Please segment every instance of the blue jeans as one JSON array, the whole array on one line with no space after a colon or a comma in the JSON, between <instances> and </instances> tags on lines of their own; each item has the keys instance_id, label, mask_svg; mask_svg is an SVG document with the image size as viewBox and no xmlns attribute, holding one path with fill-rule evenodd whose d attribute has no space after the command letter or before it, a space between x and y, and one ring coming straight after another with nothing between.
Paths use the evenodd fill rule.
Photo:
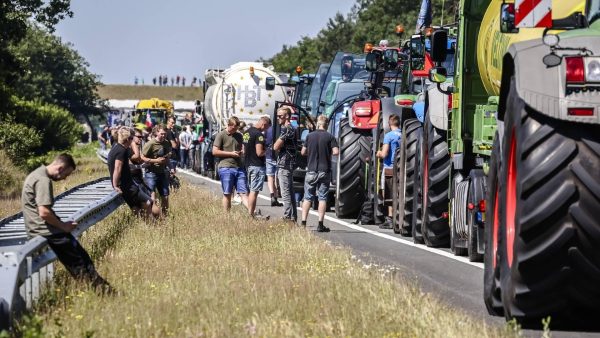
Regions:
<instances>
[{"instance_id":1,"label":"blue jeans","mask_svg":"<svg viewBox=\"0 0 600 338\"><path fill-rule=\"evenodd\" d=\"M319 201L327 201L328 194L329 190L329 186L331 181L331 174L328 172L320 172L308 171L305 176L304 195L304 199L308 201L312 201L317 194Z\"/></svg>"},{"instance_id":2,"label":"blue jeans","mask_svg":"<svg viewBox=\"0 0 600 338\"><path fill-rule=\"evenodd\" d=\"M161 196L165 197L169 196L169 173L165 172L161 173L147 172L144 178L148 187L152 193L156 188Z\"/></svg>"},{"instance_id":3,"label":"blue jeans","mask_svg":"<svg viewBox=\"0 0 600 338\"><path fill-rule=\"evenodd\" d=\"M262 191L265 178L265 171L266 171L265 167L253 166L248 166L247 171L248 179L250 190L254 192L258 192Z\"/></svg>"},{"instance_id":4,"label":"blue jeans","mask_svg":"<svg viewBox=\"0 0 600 338\"><path fill-rule=\"evenodd\" d=\"M180 163L179 163L181 168L187 168L189 165L189 160L188 158L189 150L188 150L184 148L180 148Z\"/></svg>"},{"instance_id":5,"label":"blue jeans","mask_svg":"<svg viewBox=\"0 0 600 338\"><path fill-rule=\"evenodd\" d=\"M237 193L244 194L248 193L246 171L242 168L219 168L218 170L224 195L228 195L233 193L234 187Z\"/></svg>"}]
</instances>

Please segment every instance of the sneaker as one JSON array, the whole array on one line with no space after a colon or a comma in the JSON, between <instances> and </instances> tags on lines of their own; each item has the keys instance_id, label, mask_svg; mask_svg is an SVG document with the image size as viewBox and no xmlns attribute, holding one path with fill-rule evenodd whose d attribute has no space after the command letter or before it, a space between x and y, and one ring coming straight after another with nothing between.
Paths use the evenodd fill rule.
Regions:
<instances>
[{"instance_id":1,"label":"sneaker","mask_svg":"<svg viewBox=\"0 0 600 338\"><path fill-rule=\"evenodd\" d=\"M271 206L275 206L279 207L283 206L283 203L282 203L277 200L278 199L274 197L272 198L271 199Z\"/></svg>"},{"instance_id":2,"label":"sneaker","mask_svg":"<svg viewBox=\"0 0 600 338\"><path fill-rule=\"evenodd\" d=\"M393 225L393 221L391 217L387 216L385 219L384 223L380 224L379 227L381 229L392 229Z\"/></svg>"},{"instance_id":3,"label":"sneaker","mask_svg":"<svg viewBox=\"0 0 600 338\"><path fill-rule=\"evenodd\" d=\"M232 201L232 205L237 205L241 204L242 201L241 196L236 194L233 198Z\"/></svg>"},{"instance_id":4,"label":"sneaker","mask_svg":"<svg viewBox=\"0 0 600 338\"><path fill-rule=\"evenodd\" d=\"M316 231L319 232L330 232L330 229L328 227L322 226L318 226Z\"/></svg>"}]
</instances>

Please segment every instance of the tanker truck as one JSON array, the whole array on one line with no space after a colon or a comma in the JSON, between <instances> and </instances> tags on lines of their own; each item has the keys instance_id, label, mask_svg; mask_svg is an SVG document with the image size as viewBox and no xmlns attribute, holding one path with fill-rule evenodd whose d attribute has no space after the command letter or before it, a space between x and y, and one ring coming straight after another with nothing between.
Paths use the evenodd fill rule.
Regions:
<instances>
[{"instance_id":1,"label":"tanker truck","mask_svg":"<svg viewBox=\"0 0 600 338\"><path fill-rule=\"evenodd\" d=\"M269 114L275 106L275 101L288 101L285 87L277 86L272 90L267 91L265 87L266 79L271 78L277 85L282 83L279 77L272 69L265 67L262 63L252 62L239 62L226 69L208 69L205 73L205 98L202 106L206 132L209 137L206 156L202 160L204 172L210 177L216 172L214 162L210 154L211 145L210 140L227 125L227 120L234 115L247 124L255 123L262 115Z\"/></svg>"},{"instance_id":2,"label":"tanker truck","mask_svg":"<svg viewBox=\"0 0 600 338\"><path fill-rule=\"evenodd\" d=\"M518 1L514 2L461 0L455 74L451 84L444 86L446 69L441 66L447 48L447 30L436 30L431 37L431 56L436 65L430 72L429 79L439 85L426 93L426 112L419 156L422 219L421 230L425 243L434 246L449 244L456 254L466 254L473 260L484 254L484 301L490 314L501 315L527 326L541 326L544 318L551 317L551 327L598 327L600 311L600 250L600 224L597 212L600 207L600 56L600 1ZM446 100L436 99L435 90L448 96ZM444 105L452 106L449 114L444 114Z\"/></svg>"}]
</instances>

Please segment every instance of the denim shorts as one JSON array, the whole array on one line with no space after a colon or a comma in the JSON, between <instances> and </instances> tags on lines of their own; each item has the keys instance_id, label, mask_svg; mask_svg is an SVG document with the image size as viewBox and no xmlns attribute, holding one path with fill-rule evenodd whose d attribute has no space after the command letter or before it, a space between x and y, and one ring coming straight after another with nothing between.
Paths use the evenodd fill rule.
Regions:
<instances>
[{"instance_id":1,"label":"denim shorts","mask_svg":"<svg viewBox=\"0 0 600 338\"><path fill-rule=\"evenodd\" d=\"M327 201L328 193L331 180L331 172L320 172L308 171L305 176L304 193L304 199L308 201L312 201L317 194L319 201Z\"/></svg>"},{"instance_id":2,"label":"denim shorts","mask_svg":"<svg viewBox=\"0 0 600 338\"><path fill-rule=\"evenodd\" d=\"M266 160L266 175L269 176L276 176L277 170L277 162L274 160Z\"/></svg>"},{"instance_id":3,"label":"denim shorts","mask_svg":"<svg viewBox=\"0 0 600 338\"><path fill-rule=\"evenodd\" d=\"M228 195L233 193L234 187L237 193L243 194L248 193L246 171L242 168L219 168L218 171L219 174L223 192L224 195Z\"/></svg>"},{"instance_id":4,"label":"denim shorts","mask_svg":"<svg viewBox=\"0 0 600 338\"><path fill-rule=\"evenodd\" d=\"M266 170L265 167L255 166L248 166L247 171L249 186L250 191L257 192L262 191L265 178L265 174Z\"/></svg>"},{"instance_id":5,"label":"denim shorts","mask_svg":"<svg viewBox=\"0 0 600 338\"><path fill-rule=\"evenodd\" d=\"M165 197L169 196L169 173L167 172L161 173L147 172L144 177L146 184L152 193L157 188L159 195Z\"/></svg>"}]
</instances>

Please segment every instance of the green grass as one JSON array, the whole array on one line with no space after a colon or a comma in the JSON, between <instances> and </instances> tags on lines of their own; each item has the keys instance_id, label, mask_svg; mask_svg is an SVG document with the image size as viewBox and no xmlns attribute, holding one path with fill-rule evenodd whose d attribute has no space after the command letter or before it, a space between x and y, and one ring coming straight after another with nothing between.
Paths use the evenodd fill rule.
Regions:
<instances>
[{"instance_id":1,"label":"green grass","mask_svg":"<svg viewBox=\"0 0 600 338\"><path fill-rule=\"evenodd\" d=\"M97 88L97 90L101 98L106 99L144 99L157 98L167 100L182 100L186 101L203 100L204 95L201 87L173 87L169 86L163 87L159 86L143 85L134 86L130 85L102 85Z\"/></svg>"},{"instance_id":2,"label":"green grass","mask_svg":"<svg viewBox=\"0 0 600 338\"><path fill-rule=\"evenodd\" d=\"M57 282L45 306L40 307L34 321L44 336L80 337L94 335L100 337L231 337L248 336L271 337L323 336L336 337L360 336L377 337L502 337L515 335L506 329L492 327L440 302L430 294L424 294L411 282L380 270L366 269L352 258L349 250L336 248L305 230L274 222L253 221L239 210L230 214L223 214L219 201L209 192L184 184L181 190L172 196L172 212L168 218L158 223L148 224L131 217L124 208L96 226L84 236L82 242L92 253L99 270L122 294L114 297L101 297L68 279Z\"/></svg>"}]
</instances>

